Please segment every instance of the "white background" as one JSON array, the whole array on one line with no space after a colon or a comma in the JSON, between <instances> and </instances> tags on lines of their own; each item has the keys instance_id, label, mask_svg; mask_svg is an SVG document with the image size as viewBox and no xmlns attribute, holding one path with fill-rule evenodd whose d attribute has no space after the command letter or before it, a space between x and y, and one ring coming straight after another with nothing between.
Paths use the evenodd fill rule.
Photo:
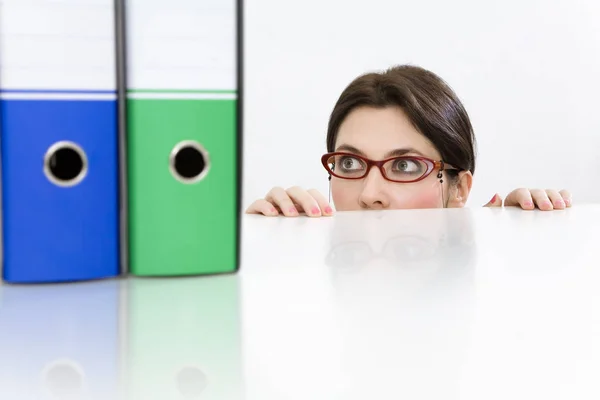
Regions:
<instances>
[{"instance_id":1,"label":"white background","mask_svg":"<svg viewBox=\"0 0 600 400\"><path fill-rule=\"evenodd\" d=\"M577 203L600 201L600 44L600 3L596 0L511 0L502 2L473 0L440 1L372 0L368 2L340 0L307 0L299 3L276 0L246 0L245 5L245 94L244 207L276 185L314 187L327 193L327 178L318 158L326 151L325 139L328 116L341 91L355 77L367 71L384 69L394 64L411 63L430 69L446 80L462 99L471 117L478 141L478 158L472 195L468 205L474 207L485 204L497 190L504 195L516 187L570 188Z\"/></svg>"}]
</instances>

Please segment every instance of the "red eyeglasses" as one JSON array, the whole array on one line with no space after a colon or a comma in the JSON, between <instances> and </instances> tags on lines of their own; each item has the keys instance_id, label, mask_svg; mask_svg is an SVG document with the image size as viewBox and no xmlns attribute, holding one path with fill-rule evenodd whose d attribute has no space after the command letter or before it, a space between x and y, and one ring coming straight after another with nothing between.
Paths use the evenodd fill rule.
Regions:
<instances>
[{"instance_id":1,"label":"red eyeglasses","mask_svg":"<svg viewBox=\"0 0 600 400\"><path fill-rule=\"evenodd\" d=\"M383 177L389 181L401 183L410 183L423 180L435 170L443 171L446 170L459 170L459 169L442 161L435 161L425 157L413 156L403 156L390 158L378 161L371 160L355 154L342 152L325 153L322 157L321 161L326 170L333 176L343 179L361 179L365 177L373 166L379 168Z\"/></svg>"}]
</instances>

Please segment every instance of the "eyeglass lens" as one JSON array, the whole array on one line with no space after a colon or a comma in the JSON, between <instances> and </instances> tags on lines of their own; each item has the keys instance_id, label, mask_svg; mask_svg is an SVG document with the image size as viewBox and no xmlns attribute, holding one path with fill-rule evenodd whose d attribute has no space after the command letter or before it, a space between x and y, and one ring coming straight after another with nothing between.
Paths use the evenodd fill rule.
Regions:
<instances>
[{"instance_id":1,"label":"eyeglass lens","mask_svg":"<svg viewBox=\"0 0 600 400\"><path fill-rule=\"evenodd\" d=\"M428 169L427 164L422 160L410 157L400 157L387 161L383 166L384 171L387 178L396 181L411 181L420 177L426 173ZM333 174L341 178L354 179L364 177L367 173L367 163L361 158L349 155L334 155L329 158L328 163L329 168Z\"/></svg>"}]
</instances>

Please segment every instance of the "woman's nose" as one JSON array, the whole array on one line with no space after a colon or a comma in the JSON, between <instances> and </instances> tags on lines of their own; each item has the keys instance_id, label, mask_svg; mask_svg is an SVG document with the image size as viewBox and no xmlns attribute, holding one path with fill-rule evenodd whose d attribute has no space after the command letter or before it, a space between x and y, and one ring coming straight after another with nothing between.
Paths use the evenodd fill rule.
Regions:
<instances>
[{"instance_id":1,"label":"woman's nose","mask_svg":"<svg viewBox=\"0 0 600 400\"><path fill-rule=\"evenodd\" d=\"M359 200L361 207L367 209L384 209L390 206L390 200L386 190L386 187L388 183L377 168L372 168L364 179L364 185Z\"/></svg>"}]
</instances>

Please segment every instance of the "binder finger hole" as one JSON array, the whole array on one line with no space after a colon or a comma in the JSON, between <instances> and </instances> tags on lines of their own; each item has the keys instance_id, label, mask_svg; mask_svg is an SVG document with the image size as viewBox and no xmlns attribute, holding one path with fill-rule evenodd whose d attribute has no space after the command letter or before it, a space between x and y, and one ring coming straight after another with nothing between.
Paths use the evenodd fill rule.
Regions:
<instances>
[{"instance_id":1,"label":"binder finger hole","mask_svg":"<svg viewBox=\"0 0 600 400\"><path fill-rule=\"evenodd\" d=\"M44 173L51 182L59 186L67 187L76 185L81 182L87 173L87 158L83 149L75 143L63 141L57 143L50 147L46 153L44 161Z\"/></svg>"},{"instance_id":2,"label":"binder finger hole","mask_svg":"<svg viewBox=\"0 0 600 400\"><path fill-rule=\"evenodd\" d=\"M204 148L198 143L194 141L184 141L177 144L171 153L170 162L170 166L171 172L176 179L184 183L192 183L197 182L204 178L208 172L209 166L209 159L208 154Z\"/></svg>"}]
</instances>

